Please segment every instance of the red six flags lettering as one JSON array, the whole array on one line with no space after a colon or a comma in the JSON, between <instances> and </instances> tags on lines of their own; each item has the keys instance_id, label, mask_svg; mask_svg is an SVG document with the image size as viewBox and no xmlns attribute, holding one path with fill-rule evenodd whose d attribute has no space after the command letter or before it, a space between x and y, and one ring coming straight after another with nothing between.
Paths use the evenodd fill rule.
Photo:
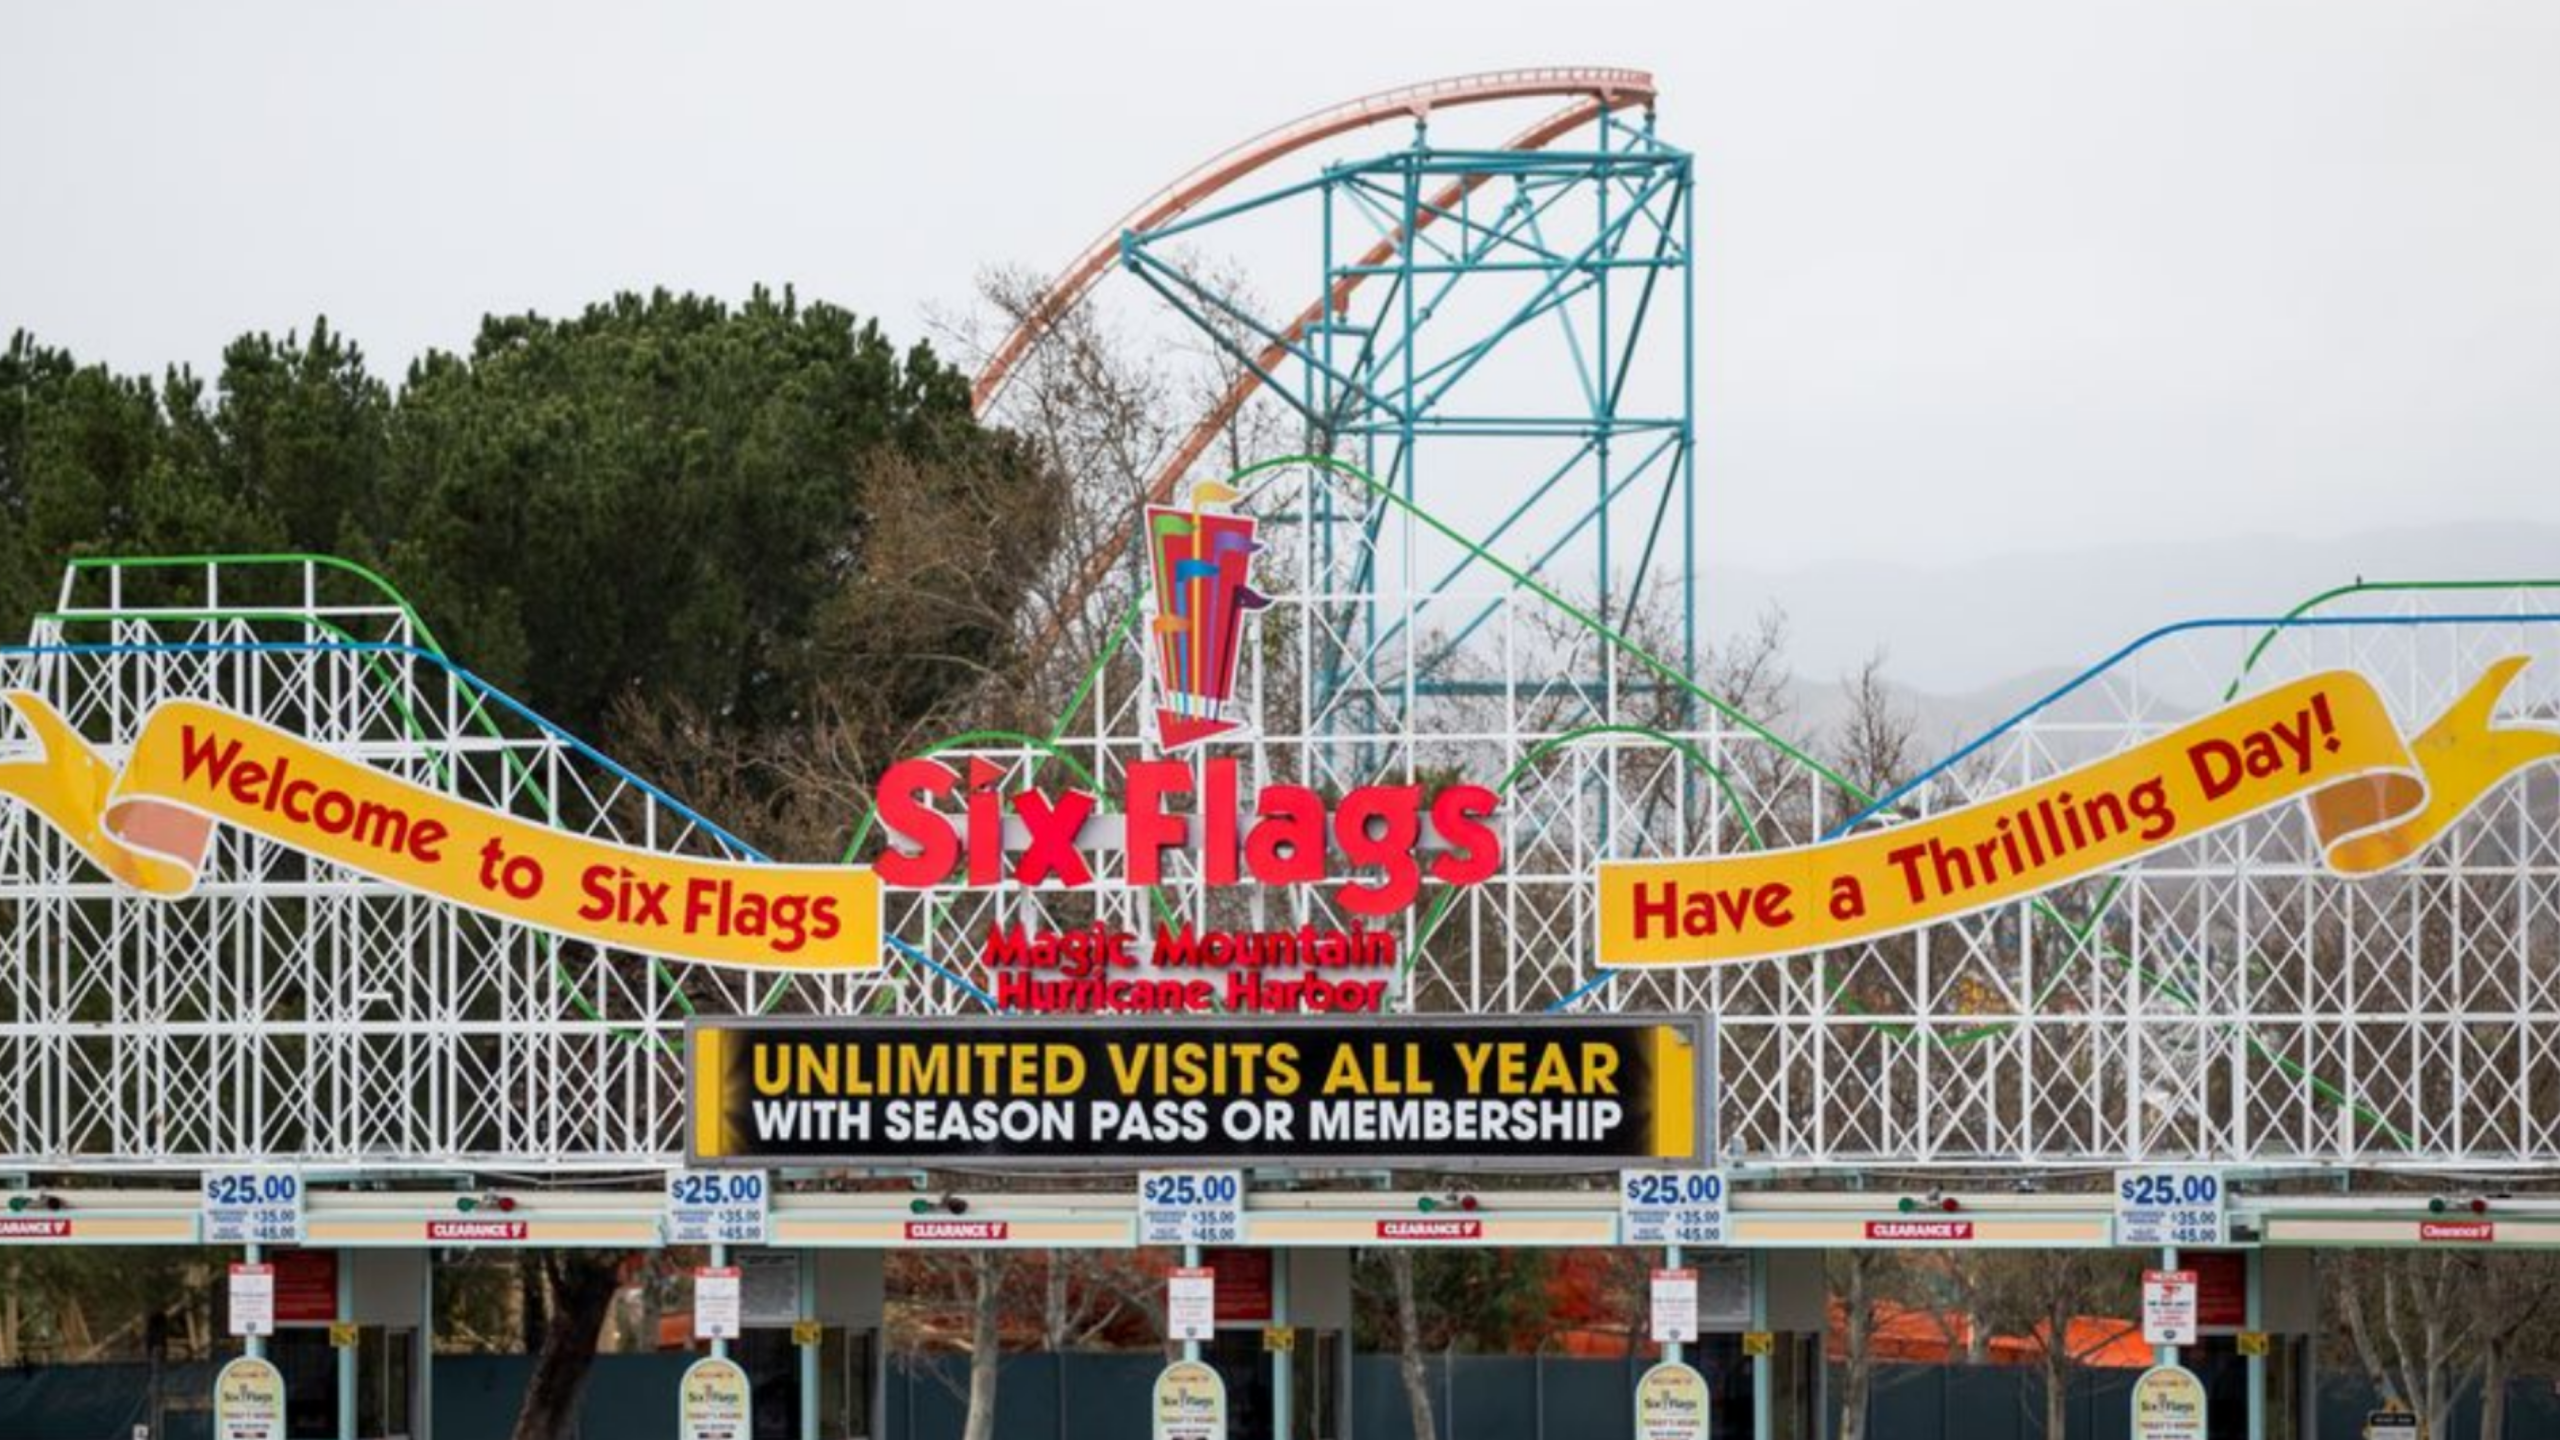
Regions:
<instances>
[{"instance_id":1,"label":"red six flags lettering","mask_svg":"<svg viewBox=\"0 0 2560 1440\"><path fill-rule=\"evenodd\" d=\"M1414 902L1425 877L1455 886L1480 883L1500 868L1500 840L1490 821L1499 798L1484 786L1371 785L1355 787L1334 801L1311 787L1283 784L1262 786L1245 812L1237 760L1216 758L1198 761L1134 760L1124 768L1121 881L1135 887L1161 883L1166 852L1196 847L1202 880L1211 885L1320 885L1338 882L1336 899L1353 914L1376 917L1397 913ZM1095 882L1098 866L1079 845L1087 823L1102 811L1101 797L1087 791L1001 793L1002 769L973 760L965 788L960 773L937 759L910 759L888 767L879 787L879 814L891 837L875 868L886 883L915 889L937 885L964 870L967 884L1081 887ZM1021 837L1018 854L1008 857L1008 825ZM957 797L958 816L937 806ZM1186 812L1174 806L1180 796L1193 800Z\"/></svg>"}]
</instances>

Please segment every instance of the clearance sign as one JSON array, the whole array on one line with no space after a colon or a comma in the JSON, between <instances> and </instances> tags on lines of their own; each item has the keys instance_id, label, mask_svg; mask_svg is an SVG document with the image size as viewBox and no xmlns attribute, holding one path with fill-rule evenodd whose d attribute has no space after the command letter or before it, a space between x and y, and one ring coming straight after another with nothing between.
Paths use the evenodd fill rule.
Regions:
<instances>
[{"instance_id":1,"label":"clearance sign","mask_svg":"<svg viewBox=\"0 0 2560 1440\"><path fill-rule=\"evenodd\" d=\"M2301 799L2327 868L2343 877L2377 874L2410 860L2506 777L2560 755L2560 731L2493 724L2497 700L2527 661L2502 659L2424 732L2405 738L2368 678L2348 671L2317 673L2215 712L2145 744L1991 801L1844 839L1763 854L1647 862L1604 862L1600 868L1598 960L1608 967L1710 963L1782 956L1899 933L2028 896L2227 825L2286 801Z\"/></svg>"},{"instance_id":2,"label":"clearance sign","mask_svg":"<svg viewBox=\"0 0 2560 1440\"><path fill-rule=\"evenodd\" d=\"M191 893L218 821L393 884L519 923L642 953L752 969L863 970L880 964L880 891L866 867L776 865L697 859L604 842L478 806L339 755L228 709L191 701L165 701L146 716L120 775L41 696L15 690L4 696L42 745L37 759L0 765L0 792L29 803L102 870L143 892L173 898Z\"/></svg>"},{"instance_id":3,"label":"clearance sign","mask_svg":"<svg viewBox=\"0 0 2560 1440\"><path fill-rule=\"evenodd\" d=\"M1143 1032L1095 1023L695 1020L688 1030L688 1154L695 1163L945 1164L1040 1161L1122 1168L1205 1160L1307 1165L1404 1163L1501 1167L1695 1161L1711 1153L1707 1027L1702 1018L1540 1017L1485 1023L1414 1018L1387 1035L1375 1021L1160 1022Z\"/></svg>"}]
</instances>

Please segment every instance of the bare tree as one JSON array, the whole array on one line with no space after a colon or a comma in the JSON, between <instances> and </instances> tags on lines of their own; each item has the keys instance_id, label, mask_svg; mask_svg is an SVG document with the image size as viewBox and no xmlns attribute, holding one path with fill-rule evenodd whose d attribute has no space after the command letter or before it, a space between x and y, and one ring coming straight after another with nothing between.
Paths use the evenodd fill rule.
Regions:
<instances>
[{"instance_id":1,"label":"bare tree","mask_svg":"<svg viewBox=\"0 0 2560 1440\"><path fill-rule=\"evenodd\" d=\"M515 1440L549 1440L575 1432L577 1416L596 1353L595 1336L600 1332L620 1280L616 1266L569 1252L547 1252L540 1258L539 1271L545 1322L524 1402L512 1433ZM555 1343L554 1337L584 1336L584 1343Z\"/></svg>"},{"instance_id":2,"label":"bare tree","mask_svg":"<svg viewBox=\"0 0 2560 1440\"><path fill-rule=\"evenodd\" d=\"M1907 1258L1899 1253L1879 1250L1831 1251L1826 1258L1831 1290L1842 1310L1843 1361L1838 1440L1867 1440L1874 1367L1873 1341L1879 1324L1908 1298L1910 1274Z\"/></svg>"},{"instance_id":3,"label":"bare tree","mask_svg":"<svg viewBox=\"0 0 2560 1440\"><path fill-rule=\"evenodd\" d=\"M1002 1351L999 1321L1004 1280L1009 1267L1003 1251L980 1250L969 1253L968 1262L973 1283L967 1401L962 1440L994 1440L999 1372Z\"/></svg>"},{"instance_id":4,"label":"bare tree","mask_svg":"<svg viewBox=\"0 0 2560 1440\"><path fill-rule=\"evenodd\" d=\"M2058 1440L2066 1434L2068 1399L2072 1378L2091 1356L2139 1330L2128 1314L2135 1300L2135 1269L2124 1255L2103 1251L2021 1251L1979 1257L1995 1322L2003 1333L2016 1333L2033 1346L2044 1381L2044 1436ZM2091 1321L2085 1329L2074 1322Z\"/></svg>"},{"instance_id":5,"label":"bare tree","mask_svg":"<svg viewBox=\"0 0 2560 1440\"><path fill-rule=\"evenodd\" d=\"M1400 1372L1411 1417L1411 1433L1418 1440L1429 1440L1437 1435L1422 1348L1421 1329L1416 1299L1412 1250L1398 1246L1387 1251L1387 1264L1392 1281L1398 1326Z\"/></svg>"},{"instance_id":6,"label":"bare tree","mask_svg":"<svg viewBox=\"0 0 2560 1440\"><path fill-rule=\"evenodd\" d=\"M2356 1359L2378 1394L2415 1410L2427 1434L2446 1434L2462 1397L2475 1383L2482 1388L2480 1440L2502 1440L2507 1416L2507 1389L2522 1361L2555 1359L2551 1316L2560 1306L2560 1263L2546 1255L2413 1251L2355 1250L2326 1257L2331 1303Z\"/></svg>"}]
</instances>

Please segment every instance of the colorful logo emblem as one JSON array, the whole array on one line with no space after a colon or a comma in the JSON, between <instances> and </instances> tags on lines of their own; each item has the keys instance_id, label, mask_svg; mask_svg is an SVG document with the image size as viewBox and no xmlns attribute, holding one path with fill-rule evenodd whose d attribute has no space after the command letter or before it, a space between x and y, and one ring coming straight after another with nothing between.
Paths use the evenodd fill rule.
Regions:
<instances>
[{"instance_id":1,"label":"colorful logo emblem","mask_svg":"<svg viewBox=\"0 0 2560 1440\"><path fill-rule=\"evenodd\" d=\"M1249 585L1251 558L1259 549L1256 519L1224 512L1241 496L1224 483L1205 481L1193 486L1190 507L1150 506L1146 509L1154 604L1152 625L1158 693L1157 725L1159 742L1166 750L1185 747L1242 729L1244 722L1227 714L1239 668L1244 617L1271 603Z\"/></svg>"}]
</instances>

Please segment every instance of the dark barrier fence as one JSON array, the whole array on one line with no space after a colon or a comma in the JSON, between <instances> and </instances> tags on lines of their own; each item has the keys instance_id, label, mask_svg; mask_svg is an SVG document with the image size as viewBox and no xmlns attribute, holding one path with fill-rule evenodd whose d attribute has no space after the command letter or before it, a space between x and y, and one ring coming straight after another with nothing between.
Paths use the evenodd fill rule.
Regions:
<instances>
[{"instance_id":1,"label":"dark barrier fence","mask_svg":"<svg viewBox=\"0 0 2560 1440\"><path fill-rule=\"evenodd\" d=\"M1430 1359L1425 1369L1441 1440L1610 1440L1631 1434L1630 1391L1643 1362L1505 1356ZM137 1426L149 1426L150 1440L210 1440L210 1363L153 1367L134 1363L0 1369L0 1440L135 1440ZM1002 1365L997 1440L1146 1440L1145 1399L1160 1360L1144 1353L1010 1356ZM2025 1369L1887 1365L1877 1367L1869 1434L1880 1440L2044 1440L2041 1374ZM670 1440L684 1355L608 1355L598 1359L582 1412L581 1440ZM442 1356L432 1368L437 1440L505 1440L530 1366L523 1356ZM873 1440L956 1440L965 1406L966 1362L940 1357L890 1365L884 1420ZM1353 1416L1355 1440L1414 1440L1397 1361L1373 1354L1356 1360ZM2069 1404L2067 1440L2126 1440L2131 1372L2101 1371L2077 1376ZM2512 1385L2507 1440L2560 1436L2560 1399L2549 1379ZM2360 1376L2330 1375L2322 1386L2320 1436L2354 1437L2375 1398ZM786 1440L796 1434L794 1410L759 1397L757 1440ZM1742 1440L1749 1433L1742 1404L1718 1405L1716 1440ZM2478 1435L2477 1393L2466 1398L2445 1440L2473 1440ZM1741 1377L1710 1376L1720 1401ZM1837 1412L1823 1416L1819 1434L1836 1436ZM1262 1440L1262 1432L1237 1430L1233 1440Z\"/></svg>"}]
</instances>

